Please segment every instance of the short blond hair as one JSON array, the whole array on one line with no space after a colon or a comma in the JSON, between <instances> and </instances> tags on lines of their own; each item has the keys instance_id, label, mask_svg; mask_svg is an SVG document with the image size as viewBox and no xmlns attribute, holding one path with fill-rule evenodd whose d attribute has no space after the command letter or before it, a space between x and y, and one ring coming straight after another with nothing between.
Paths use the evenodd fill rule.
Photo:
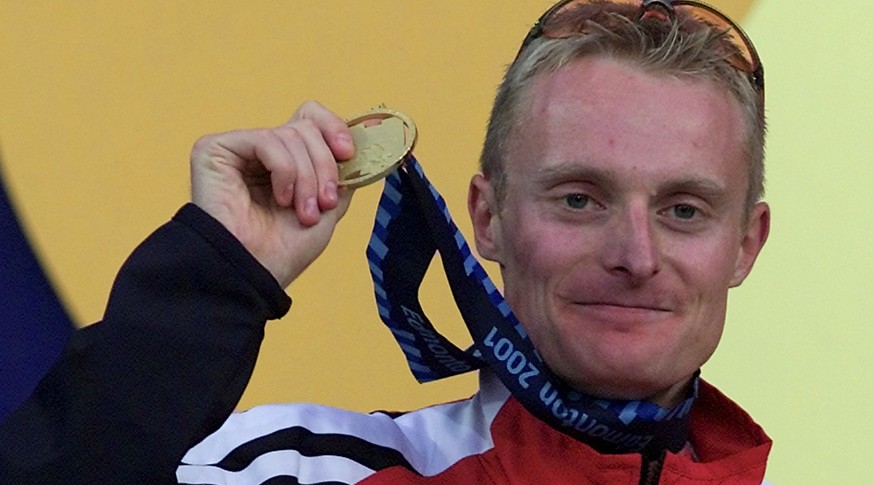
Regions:
<instances>
[{"instance_id":1,"label":"short blond hair","mask_svg":"<svg viewBox=\"0 0 873 485\"><path fill-rule=\"evenodd\" d=\"M611 16L611 21L586 24L586 34L559 39L537 38L522 50L508 69L498 90L492 111L480 160L480 169L493 184L498 204L505 198L505 177L504 164L516 127L520 125L525 112L527 92L534 79L541 74L554 72L571 62L586 57L603 56L625 60L651 72L710 80L728 90L738 102L743 114L746 141L744 151L748 165L748 185L745 203L748 212L764 195L764 143L766 127L762 93L755 88L747 75L733 67L728 61L728 55L737 52L724 32L690 18L678 16L673 23L656 18L632 21L637 6L604 2L592 4L603 9L601 15Z\"/></svg>"}]
</instances>

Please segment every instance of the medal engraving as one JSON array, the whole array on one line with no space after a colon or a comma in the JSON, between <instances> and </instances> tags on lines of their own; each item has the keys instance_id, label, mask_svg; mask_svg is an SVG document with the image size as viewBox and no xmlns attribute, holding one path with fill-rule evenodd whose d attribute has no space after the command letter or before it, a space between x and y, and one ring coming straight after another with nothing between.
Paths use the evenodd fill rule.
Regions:
<instances>
[{"instance_id":1,"label":"medal engraving","mask_svg":"<svg viewBox=\"0 0 873 485\"><path fill-rule=\"evenodd\" d=\"M340 188L357 188L377 181L385 177L400 165L411 151L417 138L417 131L415 125L409 117L402 113L382 107L378 107L348 121L349 126L355 145L355 156L348 160L338 162L338 175Z\"/></svg>"}]
</instances>

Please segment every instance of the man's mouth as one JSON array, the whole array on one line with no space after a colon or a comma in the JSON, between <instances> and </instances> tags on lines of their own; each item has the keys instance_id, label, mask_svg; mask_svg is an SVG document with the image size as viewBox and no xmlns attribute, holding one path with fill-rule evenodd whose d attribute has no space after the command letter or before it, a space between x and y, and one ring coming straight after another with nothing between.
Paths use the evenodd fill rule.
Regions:
<instances>
[{"instance_id":1,"label":"man's mouth","mask_svg":"<svg viewBox=\"0 0 873 485\"><path fill-rule=\"evenodd\" d=\"M583 302L577 302L576 304L585 306L596 307L611 307L619 309L646 311L655 311L666 312L671 310L661 305L644 303L632 303L608 301L585 301Z\"/></svg>"},{"instance_id":2,"label":"man's mouth","mask_svg":"<svg viewBox=\"0 0 873 485\"><path fill-rule=\"evenodd\" d=\"M645 302L606 301L591 301L575 302L574 304L578 310L593 320L604 321L619 323L643 323L650 320L663 318L671 313L670 309L662 305Z\"/></svg>"}]
</instances>

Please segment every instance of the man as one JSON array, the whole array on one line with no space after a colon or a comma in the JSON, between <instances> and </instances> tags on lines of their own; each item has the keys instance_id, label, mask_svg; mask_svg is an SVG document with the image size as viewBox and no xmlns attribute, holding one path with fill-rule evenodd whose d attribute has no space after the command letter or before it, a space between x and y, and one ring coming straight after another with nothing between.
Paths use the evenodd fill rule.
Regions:
<instances>
[{"instance_id":1,"label":"man","mask_svg":"<svg viewBox=\"0 0 873 485\"><path fill-rule=\"evenodd\" d=\"M192 202L137 250L119 274L103 323L75 337L62 363L2 431L18 452L0 456L0 472L21 482L66 476L84 483L92 476L120 482L268 483L761 483L771 441L738 406L696 376L718 343L724 322L727 292L745 279L768 236L769 209L763 201L763 74L752 46L728 20L699 3L648 1L642 5L563 1L544 15L524 43L498 93L483 152L481 173L471 180L468 203L479 254L500 264L510 323L517 316L519 340L489 334L474 344L479 356L495 355L475 397L402 415L363 415L311 405L269 406L234 415L222 425L250 375L266 319L282 316L291 304L281 291L320 254L350 201L351 193L338 188L336 162L351 157L356 150L344 121L319 104L306 102L281 128L213 134L198 141L192 153ZM397 190L418 184L415 162L409 161ZM183 391L172 402L161 398L169 389ZM536 352L524 353L517 343L530 340ZM540 373L549 377L541 387L530 386ZM695 19L702 15L717 24L712 28Z\"/></svg>"}]
</instances>

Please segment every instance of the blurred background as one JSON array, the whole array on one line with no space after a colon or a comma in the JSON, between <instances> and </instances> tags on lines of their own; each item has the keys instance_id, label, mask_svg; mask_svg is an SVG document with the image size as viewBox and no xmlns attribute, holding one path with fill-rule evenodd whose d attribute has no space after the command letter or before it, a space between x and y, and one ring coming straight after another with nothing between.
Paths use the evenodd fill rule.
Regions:
<instances>
[{"instance_id":1,"label":"blurred background","mask_svg":"<svg viewBox=\"0 0 873 485\"><path fill-rule=\"evenodd\" d=\"M193 142L204 133L281 124L303 100L317 99L348 118L382 102L412 115L421 131L416 154L469 239L471 233L465 206L467 182L475 170L494 89L525 33L551 0L325 2L320 0L252 1L80 1L0 2L0 171L29 238L76 325L99 321L114 275L130 251L188 200L188 155ZM826 4L772 0L711 0L740 21L755 42L766 68L769 121L767 198L773 209L772 235L750 279L733 293L724 341L702 374L745 407L775 440L767 478L778 485L810 483L866 483L873 452L866 439L871 433L873 310L872 192L867 187L873 179L871 114L873 3L863 0L834 0ZM397 346L378 320L364 254L380 189L374 186L360 190L326 253L288 290L296 302L286 319L270 323L259 362L240 409L268 402L308 401L361 410L403 410L470 395L476 386L472 375L425 385L415 383ZM462 346L469 342L440 271L433 271L424 284L423 306L440 330Z\"/></svg>"}]
</instances>

